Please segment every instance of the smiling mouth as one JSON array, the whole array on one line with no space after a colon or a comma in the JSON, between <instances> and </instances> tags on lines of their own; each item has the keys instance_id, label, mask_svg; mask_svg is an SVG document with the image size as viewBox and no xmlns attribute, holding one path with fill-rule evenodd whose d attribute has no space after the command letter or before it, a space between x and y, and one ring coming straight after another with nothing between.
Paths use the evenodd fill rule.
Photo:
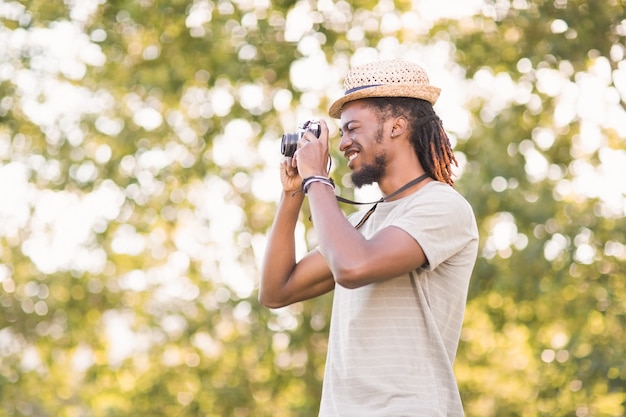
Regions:
<instances>
[{"instance_id":1,"label":"smiling mouth","mask_svg":"<svg viewBox=\"0 0 626 417\"><path fill-rule=\"evenodd\" d=\"M359 152L353 152L346 155L346 159L347 158L349 163L355 159L358 156Z\"/></svg>"}]
</instances>

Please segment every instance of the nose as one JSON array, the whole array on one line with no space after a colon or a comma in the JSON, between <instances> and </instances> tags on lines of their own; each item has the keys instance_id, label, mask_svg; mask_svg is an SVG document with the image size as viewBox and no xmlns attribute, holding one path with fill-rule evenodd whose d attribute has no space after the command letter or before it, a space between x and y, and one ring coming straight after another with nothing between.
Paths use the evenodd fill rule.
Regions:
<instances>
[{"instance_id":1,"label":"nose","mask_svg":"<svg viewBox=\"0 0 626 417\"><path fill-rule=\"evenodd\" d=\"M342 153L346 149L352 144L352 141L349 136L350 135L344 134L342 136L341 134L341 139L339 145L339 149Z\"/></svg>"}]
</instances>

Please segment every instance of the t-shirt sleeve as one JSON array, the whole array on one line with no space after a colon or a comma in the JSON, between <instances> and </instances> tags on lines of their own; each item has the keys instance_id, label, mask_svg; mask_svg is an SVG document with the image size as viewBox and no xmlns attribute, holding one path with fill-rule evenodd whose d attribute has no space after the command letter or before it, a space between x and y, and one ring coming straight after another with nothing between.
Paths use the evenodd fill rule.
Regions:
<instances>
[{"instance_id":1,"label":"t-shirt sleeve","mask_svg":"<svg viewBox=\"0 0 626 417\"><path fill-rule=\"evenodd\" d=\"M471 242L477 238L477 231L475 218L471 206L462 196L452 189L448 190L440 189L426 194L423 198L415 198L402 214L392 221L391 225L400 228L410 234L420 245L428 261L422 268L429 270L433 270L464 248Z\"/></svg>"}]
</instances>

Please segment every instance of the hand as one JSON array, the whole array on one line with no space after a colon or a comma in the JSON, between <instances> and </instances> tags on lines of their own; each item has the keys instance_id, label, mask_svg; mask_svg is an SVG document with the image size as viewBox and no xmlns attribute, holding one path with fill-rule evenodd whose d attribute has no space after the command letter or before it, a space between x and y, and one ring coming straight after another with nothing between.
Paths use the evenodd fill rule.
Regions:
<instances>
[{"instance_id":1,"label":"hand","mask_svg":"<svg viewBox=\"0 0 626 417\"><path fill-rule=\"evenodd\" d=\"M329 152L328 126L324 120L320 121L321 132L320 137L316 138L312 132L306 132L298 142L298 146L292 161L292 167L297 168L299 174L301 178L306 178L312 176L328 176Z\"/></svg>"},{"instance_id":2,"label":"hand","mask_svg":"<svg viewBox=\"0 0 626 417\"><path fill-rule=\"evenodd\" d=\"M289 157L285 157L281 162L280 169L280 177L284 192L294 192L300 190L302 184L302 180L294 163L293 158Z\"/></svg>"}]
</instances>

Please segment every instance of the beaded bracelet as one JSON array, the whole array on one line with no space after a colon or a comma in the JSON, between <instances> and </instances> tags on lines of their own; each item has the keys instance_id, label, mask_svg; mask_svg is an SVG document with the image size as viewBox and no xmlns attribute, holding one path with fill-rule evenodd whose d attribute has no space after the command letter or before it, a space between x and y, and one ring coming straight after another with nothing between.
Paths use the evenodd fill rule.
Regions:
<instances>
[{"instance_id":1,"label":"beaded bracelet","mask_svg":"<svg viewBox=\"0 0 626 417\"><path fill-rule=\"evenodd\" d=\"M315 182L319 182L327 185L334 189L335 187L334 181L330 178L319 176L312 176L304 179L302 183L302 190L304 194L307 194L309 186L313 183Z\"/></svg>"}]
</instances>

